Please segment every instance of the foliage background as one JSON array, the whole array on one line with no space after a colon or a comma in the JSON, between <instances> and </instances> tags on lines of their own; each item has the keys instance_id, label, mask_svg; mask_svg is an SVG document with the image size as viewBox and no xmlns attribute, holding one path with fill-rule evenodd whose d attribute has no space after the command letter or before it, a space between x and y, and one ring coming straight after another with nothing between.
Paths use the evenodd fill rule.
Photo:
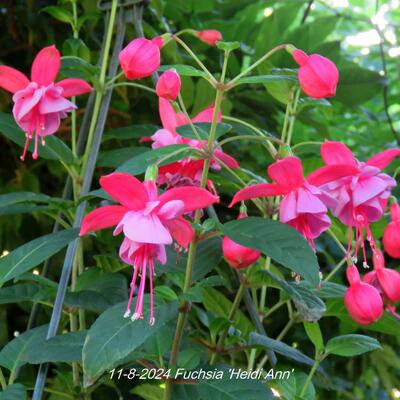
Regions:
<instances>
[{"instance_id":1,"label":"foliage background","mask_svg":"<svg viewBox=\"0 0 400 400\"><path fill-rule=\"evenodd\" d=\"M399 139L400 53L400 9L398 0L384 1L341 0L327 1L274 1L156 0L149 3L144 12L144 32L146 37L156 36L168 28L174 31L186 28L202 29L211 28L219 29L227 41L240 40L241 48L232 55L228 69L228 76L235 76L242 68L277 44L289 42L308 52L316 52L331 58L339 66L340 80L336 99L303 105L294 132L294 143L301 141L321 141L325 138L340 140L349 145L359 159L365 159L379 151L395 146ZM93 0L79 0L79 14L86 16L80 33L81 45L72 42L69 26L41 10L57 2L11 0L0 3L0 62L28 72L31 61L39 49L54 42L64 55L76 55L96 65L103 29L102 15ZM352 359L333 357L323 365L333 379L329 384L317 378L317 398L330 399L342 398L371 399L394 398L400 377L399 329L390 325L390 321L365 332L379 339L383 346L382 350ZM98 176L111 171L122 162L143 150L138 141L139 136L153 133L159 124L156 98L146 92L124 87L116 89L106 126L109 134L119 136L104 141L97 170ZM31 191L60 197L65 180L65 172L56 161L43 160L19 162L20 148L1 134L0 193ZM279 133L283 120L285 87L254 85L237 87L223 101L223 113L245 119L275 135ZM52 219L38 211L21 213L18 208L0 207L0 254L51 231ZM16 334L26 329L31 303L25 301L0 307L0 348ZM227 144L226 151L235 156L243 167L265 177L265 167L272 161L262 147L254 143L244 143L239 147ZM213 101L213 93L204 80L192 77L183 77L183 99L193 115ZM340 312L335 301L328 299L328 314L320 324L325 337L360 331L358 327ZM317 242L322 273L328 273L340 257L339 249L326 235ZM188 36L187 41L213 72L221 68L221 52ZM226 207L235 188L225 179L214 176L223 200L217 210L225 221L236 216ZM287 333L284 342L295 345L304 353L312 354L312 346L307 340L302 325L298 324ZM305 162L307 172L321 165L318 146L303 146L297 153ZM172 44L162 50L163 64L192 63L185 54ZM100 244L91 242L91 255L113 253L118 242L111 242L107 234L99 234ZM277 337L289 317L282 310L265 323L270 337ZM70 367L59 363L59 374L52 385L62 391L71 390ZM106 262L99 257L87 257L88 267L95 266L115 274L122 266L111 257ZM273 66L296 68L288 55L280 53L271 59ZM122 300L128 274L126 269L118 272L116 283L121 292L118 302ZM57 281L62 259L60 254L52 262L49 274L50 280ZM0 91L0 111L10 113L12 102L8 93ZM21 379L29 387L33 385L34 367L25 366ZM103 385L96 392L95 399L115 398L115 392ZM117 383L125 398L138 398L131 394L132 382ZM66 119L58 135L68 143L71 119ZM43 307L37 325L48 323L50 308ZM221 262L217 270L229 282L230 270ZM136 36L134 24L128 24L126 41ZM277 301L278 291L272 289L268 301L271 306ZM229 298L234 294L229 286L217 290ZM384 221L373 227L378 238L385 225ZM83 111L84 101L78 98L78 123ZM388 170L392 174L400 165L397 160ZM335 278L336 283L345 283L340 272ZM115 129L132 126L123 134ZM346 233L338 224L336 228L339 235ZM395 260L389 260L389 267L398 266ZM52 394L52 400L63 398ZM164 277L164 285L171 285ZM88 319L94 319L95 311Z\"/></svg>"}]
</instances>

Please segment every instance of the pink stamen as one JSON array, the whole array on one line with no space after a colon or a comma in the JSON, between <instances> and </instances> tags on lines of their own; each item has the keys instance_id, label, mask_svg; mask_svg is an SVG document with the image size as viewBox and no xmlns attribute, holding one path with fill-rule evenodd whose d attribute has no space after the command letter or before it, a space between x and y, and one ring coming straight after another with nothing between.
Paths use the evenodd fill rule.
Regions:
<instances>
[{"instance_id":1,"label":"pink stamen","mask_svg":"<svg viewBox=\"0 0 400 400\"><path fill-rule=\"evenodd\" d=\"M146 272L146 266L144 258L142 261L143 261L141 267L141 277L139 290L136 302L135 312L133 316L131 318L133 321L138 319L142 319L143 317L143 303L145 286Z\"/></svg>"},{"instance_id":2,"label":"pink stamen","mask_svg":"<svg viewBox=\"0 0 400 400\"><path fill-rule=\"evenodd\" d=\"M133 275L130 286L130 293L126 311L124 315L124 318L128 318L130 316L131 310L131 305L134 293L134 290L138 273L138 267L135 263Z\"/></svg>"},{"instance_id":3,"label":"pink stamen","mask_svg":"<svg viewBox=\"0 0 400 400\"><path fill-rule=\"evenodd\" d=\"M37 130L35 133L34 150L33 155L32 153L32 157L35 161L38 157L38 140L39 134Z\"/></svg>"},{"instance_id":4,"label":"pink stamen","mask_svg":"<svg viewBox=\"0 0 400 400\"><path fill-rule=\"evenodd\" d=\"M150 325L154 325L155 321L154 314L154 297L153 284L154 264L152 259L149 263L150 271L149 270L150 289L150 318L149 323Z\"/></svg>"},{"instance_id":5,"label":"pink stamen","mask_svg":"<svg viewBox=\"0 0 400 400\"><path fill-rule=\"evenodd\" d=\"M24 161L26 156L27 151L30 139L29 135L30 134L26 133L26 140L24 148L23 153L20 157L21 161Z\"/></svg>"}]
</instances>

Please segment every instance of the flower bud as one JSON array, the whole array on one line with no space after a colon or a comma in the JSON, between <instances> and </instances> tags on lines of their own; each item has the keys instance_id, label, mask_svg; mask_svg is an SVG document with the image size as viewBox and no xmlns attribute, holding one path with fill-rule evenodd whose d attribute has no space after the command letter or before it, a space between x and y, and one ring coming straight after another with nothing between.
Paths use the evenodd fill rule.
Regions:
<instances>
[{"instance_id":1,"label":"flower bud","mask_svg":"<svg viewBox=\"0 0 400 400\"><path fill-rule=\"evenodd\" d=\"M400 258L400 206L397 204L392 204L390 211L392 222L387 225L384 232L382 240L383 246L385 251L393 258Z\"/></svg>"},{"instance_id":2,"label":"flower bud","mask_svg":"<svg viewBox=\"0 0 400 400\"><path fill-rule=\"evenodd\" d=\"M127 79L132 80L143 78L149 76L159 68L160 64L160 54L159 43L142 38L132 40L120 53L119 56L121 67Z\"/></svg>"},{"instance_id":3,"label":"flower bud","mask_svg":"<svg viewBox=\"0 0 400 400\"><path fill-rule=\"evenodd\" d=\"M301 88L309 97L316 98L334 97L336 93L336 88L339 78L339 73L335 64L330 60L320 55L316 54L308 55L301 50L297 49L292 52L293 59L299 64L298 78Z\"/></svg>"},{"instance_id":4,"label":"flower bud","mask_svg":"<svg viewBox=\"0 0 400 400\"><path fill-rule=\"evenodd\" d=\"M398 271L388 268L381 268L376 270L376 274L377 280L382 291L386 298L390 300L391 302L396 303L400 298L400 274Z\"/></svg>"},{"instance_id":5,"label":"flower bud","mask_svg":"<svg viewBox=\"0 0 400 400\"><path fill-rule=\"evenodd\" d=\"M222 248L224 257L227 262L232 268L236 269L240 269L245 268L253 264L258 260L260 256L260 252L243 246L233 241L229 237L225 236L222 242ZM247 217L247 214L240 212L238 219Z\"/></svg>"},{"instance_id":6,"label":"flower bud","mask_svg":"<svg viewBox=\"0 0 400 400\"><path fill-rule=\"evenodd\" d=\"M346 274L351 287L347 289L344 299L345 305L352 319L360 324L365 325L375 322L381 318L383 311L383 304L381 296L376 288L366 283L360 281L360 277L357 269L353 264L347 268Z\"/></svg>"},{"instance_id":7,"label":"flower bud","mask_svg":"<svg viewBox=\"0 0 400 400\"><path fill-rule=\"evenodd\" d=\"M181 79L179 75L175 69L171 69L164 72L160 77L157 83L156 88L156 92L158 96L170 100L175 100L178 96L180 91L181 85Z\"/></svg>"},{"instance_id":8,"label":"flower bud","mask_svg":"<svg viewBox=\"0 0 400 400\"><path fill-rule=\"evenodd\" d=\"M217 42L222 40L222 35L218 30L214 30L213 29L209 30L205 30L197 32L197 37L202 41L210 45L214 46Z\"/></svg>"}]
</instances>

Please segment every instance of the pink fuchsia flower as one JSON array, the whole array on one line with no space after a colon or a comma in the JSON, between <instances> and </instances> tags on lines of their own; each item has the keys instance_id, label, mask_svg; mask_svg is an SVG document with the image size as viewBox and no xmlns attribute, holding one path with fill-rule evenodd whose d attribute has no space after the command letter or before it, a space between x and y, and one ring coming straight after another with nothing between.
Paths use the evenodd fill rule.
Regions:
<instances>
[{"instance_id":1,"label":"pink fuchsia flower","mask_svg":"<svg viewBox=\"0 0 400 400\"><path fill-rule=\"evenodd\" d=\"M192 226L183 216L195 210L204 208L218 201L218 197L204 189L195 187L181 187L168 190L159 196L154 181L150 180L140 182L137 178L124 173L113 173L100 179L100 184L105 191L120 204L103 206L87 214L82 223L80 235L84 235L89 232L115 226L114 235L124 233L124 239L120 248L120 256L122 260L133 267L133 277L131 283L130 294L125 317L129 317L131 310L131 306L137 275L141 275L139 290L137 297L135 311L131 319L134 320L143 318L143 301L147 269L150 283L150 324L154 324L153 280L154 266L154 260L158 260L161 264L165 264L166 260L165 246L170 245L174 241L185 249L192 240L194 233Z\"/></svg>"},{"instance_id":2,"label":"pink fuchsia flower","mask_svg":"<svg viewBox=\"0 0 400 400\"><path fill-rule=\"evenodd\" d=\"M282 195L279 212L280 221L289 225L298 231L309 241L311 246L314 247L314 240L323 232L329 228L331 222L327 214L327 208L323 201L323 193L316 187L331 181L350 174L356 169L345 165L328 166L315 171L305 179L300 159L291 156L279 160L272 164L268 168L268 174L275 183L259 184L250 186L243 189L236 193L230 205L231 208L237 202L260 197L278 196Z\"/></svg>"},{"instance_id":3,"label":"pink fuchsia flower","mask_svg":"<svg viewBox=\"0 0 400 400\"><path fill-rule=\"evenodd\" d=\"M174 100L178 97L181 87L181 79L179 75L175 69L171 69L164 72L160 77L157 83L156 88L156 92L158 96L168 100Z\"/></svg>"},{"instance_id":4,"label":"pink fuchsia flower","mask_svg":"<svg viewBox=\"0 0 400 400\"><path fill-rule=\"evenodd\" d=\"M299 66L298 75L299 82L302 89L309 97L316 98L334 97L336 93L336 88L339 78L339 73L335 64L329 59L317 54L308 55L301 50L297 49L292 52L292 56Z\"/></svg>"},{"instance_id":5,"label":"pink fuchsia flower","mask_svg":"<svg viewBox=\"0 0 400 400\"><path fill-rule=\"evenodd\" d=\"M176 113L170 102L163 98L159 98L159 111L163 129L158 130L151 138L153 142L152 148L156 149L165 146L177 144L186 144L197 149L203 149L207 142L206 140L200 140L186 138L178 134L176 130L177 127L188 124L190 122L182 112ZM204 164L204 160L194 160L189 157L174 163L160 167L158 183L163 184L167 183L170 187L190 184L195 185L199 184ZM225 152L220 148L216 147L213 152L214 158L211 163L211 168L217 171L221 169L218 160L222 161L232 169L237 169L239 166L236 160ZM193 122L211 122L214 110L214 106L210 106L192 119ZM221 113L216 121L221 122ZM213 187L210 180L208 186Z\"/></svg>"},{"instance_id":6,"label":"pink fuchsia flower","mask_svg":"<svg viewBox=\"0 0 400 400\"><path fill-rule=\"evenodd\" d=\"M134 80L144 78L149 76L157 70L160 66L160 46L162 46L162 40L150 40L143 38L133 39L120 53L119 58L120 64L125 76L129 80Z\"/></svg>"},{"instance_id":7,"label":"pink fuchsia flower","mask_svg":"<svg viewBox=\"0 0 400 400\"><path fill-rule=\"evenodd\" d=\"M352 240L351 235L352 228L355 227L355 240L354 261L356 261L358 249L360 243L363 251L364 265L367 266L364 242L364 231L374 253L376 246L370 228L370 223L377 221L383 216L391 190L396 185L396 181L388 175L381 172L396 157L400 155L400 149L392 149L381 152L365 162L359 162L354 156L348 147L339 142L327 141L321 147L321 155L327 166L346 165L354 168L354 172L350 175L321 186L321 190L328 195L325 200L334 215L344 224L349 226L348 257L350 253Z\"/></svg>"},{"instance_id":8,"label":"pink fuchsia flower","mask_svg":"<svg viewBox=\"0 0 400 400\"><path fill-rule=\"evenodd\" d=\"M370 284L377 288L381 292L383 296L385 301L393 304L397 303L400 298L400 274L398 271L391 269L385 267L385 262L383 254L381 251L377 250L377 252L373 255L373 259L374 271L369 272L362 278L363 282Z\"/></svg>"},{"instance_id":9,"label":"pink fuchsia flower","mask_svg":"<svg viewBox=\"0 0 400 400\"><path fill-rule=\"evenodd\" d=\"M347 269L346 273L350 286L347 290L344 297L345 305L352 319L358 323L363 325L367 325L376 322L381 318L383 311L383 303L380 295L377 289L373 286L364 282L361 282L359 273L357 269L354 265L350 265Z\"/></svg>"},{"instance_id":10,"label":"pink fuchsia flower","mask_svg":"<svg viewBox=\"0 0 400 400\"><path fill-rule=\"evenodd\" d=\"M30 140L34 137L35 143L32 157L37 160L38 154L38 142L40 138L44 146L44 138L55 133L59 128L60 120L66 117L68 113L77 107L66 98L80 95L91 91L92 87L85 81L75 78L68 78L55 83L61 62L60 54L54 45L42 49L34 59L31 70L31 81L22 73L10 67L0 65L0 87L14 94L13 99L14 103L13 114L18 125L25 132L26 142L21 160L24 160Z\"/></svg>"},{"instance_id":11,"label":"pink fuchsia flower","mask_svg":"<svg viewBox=\"0 0 400 400\"><path fill-rule=\"evenodd\" d=\"M204 42L210 45L215 46L217 42L222 40L222 33L217 30L212 29L208 30L198 31L196 34L199 39Z\"/></svg>"},{"instance_id":12,"label":"pink fuchsia flower","mask_svg":"<svg viewBox=\"0 0 400 400\"><path fill-rule=\"evenodd\" d=\"M400 258L400 206L397 204L391 204L390 211L392 222L387 225L384 231L382 241L385 251L393 258Z\"/></svg>"},{"instance_id":13,"label":"pink fuchsia flower","mask_svg":"<svg viewBox=\"0 0 400 400\"><path fill-rule=\"evenodd\" d=\"M230 266L235 269L240 269L245 268L253 264L258 260L260 256L260 252L256 250L251 249L241 245L235 242L231 239L226 236L223 238L222 245L223 255L225 259ZM238 219L247 218L247 213L245 212L240 212Z\"/></svg>"}]
</instances>

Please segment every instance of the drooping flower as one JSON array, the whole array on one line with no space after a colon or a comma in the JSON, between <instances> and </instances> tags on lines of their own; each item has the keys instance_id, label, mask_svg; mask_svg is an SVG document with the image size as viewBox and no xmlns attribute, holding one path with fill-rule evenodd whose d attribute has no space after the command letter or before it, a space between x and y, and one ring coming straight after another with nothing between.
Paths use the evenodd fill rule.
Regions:
<instances>
[{"instance_id":1,"label":"drooping flower","mask_svg":"<svg viewBox=\"0 0 400 400\"><path fill-rule=\"evenodd\" d=\"M164 72L160 77L157 83L156 88L156 92L158 96L168 100L174 100L178 97L181 87L181 79L179 75L175 69L171 69Z\"/></svg>"},{"instance_id":2,"label":"drooping flower","mask_svg":"<svg viewBox=\"0 0 400 400\"><path fill-rule=\"evenodd\" d=\"M26 142L21 159L24 161L30 140L34 138L34 150L32 156L36 160L38 156L38 144L39 138L44 146L45 137L55 133L59 128L60 120L66 117L68 113L77 107L66 98L80 95L91 91L92 87L85 81L75 78L68 78L55 83L61 62L61 56L55 45L43 48L37 55L32 63L30 80L22 73L15 69L7 66L0 66L0 87L12 93L14 102L13 113L15 119L20 128L25 132Z\"/></svg>"},{"instance_id":3,"label":"drooping flower","mask_svg":"<svg viewBox=\"0 0 400 400\"><path fill-rule=\"evenodd\" d=\"M207 140L200 140L185 138L177 133L176 128L182 125L186 125L190 122L182 112L176 113L169 101L163 98L159 98L159 111L163 129L158 130L150 139L153 141L152 148L156 149L165 146L177 144L185 144L197 149L202 149L207 145ZM171 187L190 184L195 185L199 185L204 163L204 160L196 160L190 157L188 157L179 161L160 167L158 181L159 185L166 184ZM220 170L219 160L223 162L229 167L236 170L239 166L236 160L225 152L220 148L216 147L213 152L214 158L211 162L211 168L215 170ZM200 122L211 122L214 110L214 106L210 106L192 119L193 123ZM207 185L212 188L212 183L210 180ZM218 122L221 122L221 115L218 115Z\"/></svg>"},{"instance_id":4,"label":"drooping flower","mask_svg":"<svg viewBox=\"0 0 400 400\"><path fill-rule=\"evenodd\" d=\"M198 31L196 34L199 39L204 42L210 45L214 46L217 42L222 40L222 33L217 30L212 29L208 30Z\"/></svg>"},{"instance_id":5,"label":"drooping flower","mask_svg":"<svg viewBox=\"0 0 400 400\"><path fill-rule=\"evenodd\" d=\"M230 266L235 269L240 269L245 268L253 264L258 260L260 256L260 252L256 250L243 246L235 242L231 239L226 236L223 238L222 245L223 255L225 259ZM245 212L240 212L238 219L247 218L247 213Z\"/></svg>"},{"instance_id":6,"label":"drooping flower","mask_svg":"<svg viewBox=\"0 0 400 400\"><path fill-rule=\"evenodd\" d=\"M336 88L339 78L339 73L335 64L329 59L317 54L308 55L301 50L297 49L292 52L293 59L299 64L298 77L301 88L309 97L316 98L334 97L336 93Z\"/></svg>"},{"instance_id":7,"label":"drooping flower","mask_svg":"<svg viewBox=\"0 0 400 400\"><path fill-rule=\"evenodd\" d=\"M129 80L134 80L144 78L149 76L157 70L160 66L160 46L162 46L162 39L157 37L157 40L150 40L143 38L138 38L133 40L120 52L119 57L120 64L125 76Z\"/></svg>"},{"instance_id":8,"label":"drooping flower","mask_svg":"<svg viewBox=\"0 0 400 400\"><path fill-rule=\"evenodd\" d=\"M357 269L354 265L349 265L346 271L347 278L351 286L347 290L344 297L345 305L352 319L358 323L363 325L367 325L376 322L381 318L383 311L383 303L380 295L377 289L373 286L364 282L361 282L359 273Z\"/></svg>"},{"instance_id":9,"label":"drooping flower","mask_svg":"<svg viewBox=\"0 0 400 400\"><path fill-rule=\"evenodd\" d=\"M374 270L369 272L365 274L362 280L366 283L373 285L375 287L382 293L384 301L394 304L400 299L400 274L398 271L385 267L385 262L383 253L381 251L377 250L373 256L373 260Z\"/></svg>"},{"instance_id":10,"label":"drooping flower","mask_svg":"<svg viewBox=\"0 0 400 400\"><path fill-rule=\"evenodd\" d=\"M396 258L400 258L400 206L397 204L392 204L390 210L392 222L387 225L384 232L382 240L383 245L385 250L391 257Z\"/></svg>"},{"instance_id":11,"label":"drooping flower","mask_svg":"<svg viewBox=\"0 0 400 400\"><path fill-rule=\"evenodd\" d=\"M166 260L165 246L170 245L174 242L186 249L193 237L194 231L191 225L183 216L188 213L208 206L218 201L218 197L204 189L196 187L181 187L168 190L159 195L154 181L150 180L140 182L137 178L124 173L113 173L100 178L100 185L111 197L121 204L119 205L107 205L99 208L86 215L81 226L80 236L89 232L115 226L114 235L124 233L124 239L120 248L120 256L124 262L134 267L129 299L125 315L126 319L131 313L131 306L137 276L141 275L135 310L131 320L143 319L143 299L145 288L146 273L148 273L150 284L150 323L154 324L153 297L153 282L154 260L158 260L161 264L165 264Z\"/></svg>"},{"instance_id":12,"label":"drooping flower","mask_svg":"<svg viewBox=\"0 0 400 400\"><path fill-rule=\"evenodd\" d=\"M328 166L315 171L304 179L301 161L296 157L290 156L279 160L272 164L268 168L268 175L276 183L258 184L247 187L236 193L230 205L231 208L237 202L259 197L278 196L282 195L279 212L280 221L289 225L300 232L310 243L314 248L314 239L318 237L324 231L329 228L331 222L327 214L327 208L323 201L323 193L316 187L354 172L354 168L343 165Z\"/></svg>"},{"instance_id":13,"label":"drooping flower","mask_svg":"<svg viewBox=\"0 0 400 400\"><path fill-rule=\"evenodd\" d=\"M363 251L364 265L367 266L364 242L364 229L373 253L376 247L369 223L377 221L383 216L391 190L396 185L396 181L388 175L381 172L396 157L400 155L400 149L390 149L379 153L365 162L358 161L347 146L339 142L327 141L321 146L321 155L325 163L329 166L334 166L339 164L353 167L355 172L350 175L324 185L319 188L329 195L325 200L334 215L344 224L349 226L348 256L350 256L352 239L351 235L353 226L355 230L355 238L354 261L357 260L358 249L360 244Z\"/></svg>"}]
</instances>

